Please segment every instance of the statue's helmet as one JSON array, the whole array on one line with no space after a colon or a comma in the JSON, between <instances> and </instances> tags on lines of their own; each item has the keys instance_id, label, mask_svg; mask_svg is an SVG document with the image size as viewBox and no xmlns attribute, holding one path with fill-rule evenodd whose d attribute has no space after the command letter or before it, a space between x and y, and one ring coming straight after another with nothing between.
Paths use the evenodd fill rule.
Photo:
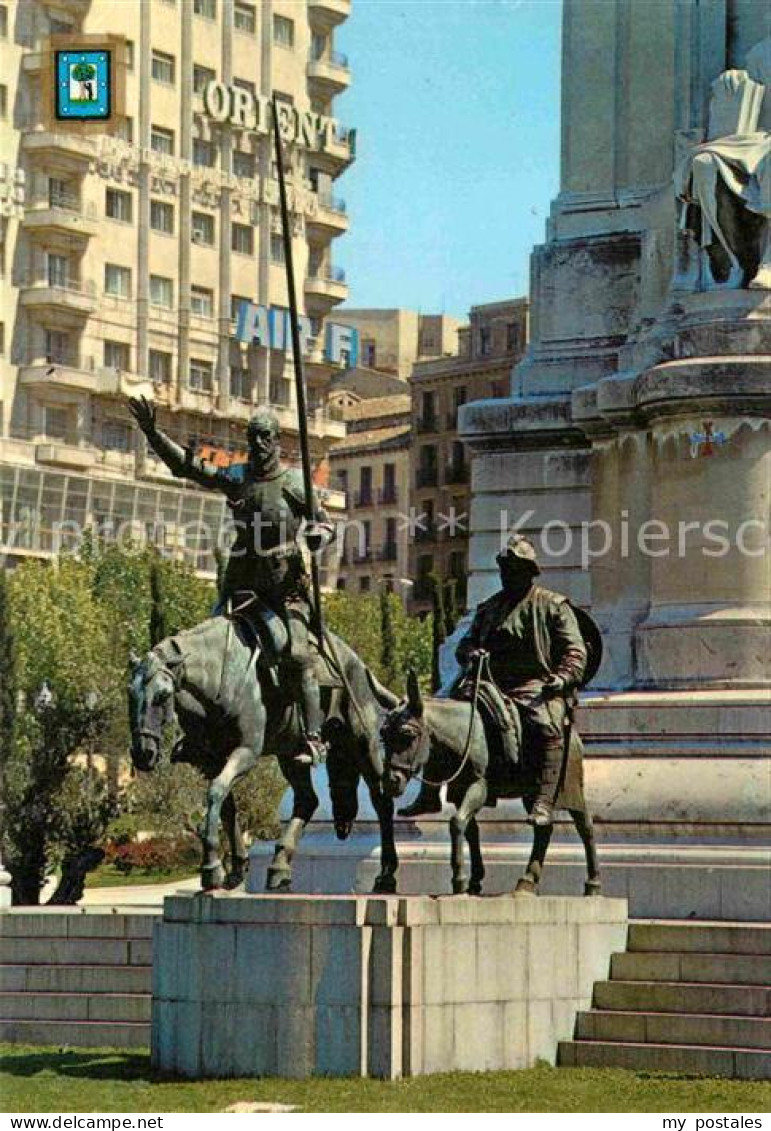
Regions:
<instances>
[{"instance_id":1,"label":"statue's helmet","mask_svg":"<svg viewBox=\"0 0 771 1131\"><path fill-rule=\"evenodd\" d=\"M275 412L271 408L258 408L250 418L247 425L247 439L250 443L256 435L264 429L269 428L276 439L280 436L281 430L279 419Z\"/></svg>"},{"instance_id":2,"label":"statue's helmet","mask_svg":"<svg viewBox=\"0 0 771 1131\"><path fill-rule=\"evenodd\" d=\"M519 534L514 534L508 538L505 544L495 559L500 568L507 560L514 559L529 563L533 575L540 573L535 547L527 538Z\"/></svg>"}]
</instances>

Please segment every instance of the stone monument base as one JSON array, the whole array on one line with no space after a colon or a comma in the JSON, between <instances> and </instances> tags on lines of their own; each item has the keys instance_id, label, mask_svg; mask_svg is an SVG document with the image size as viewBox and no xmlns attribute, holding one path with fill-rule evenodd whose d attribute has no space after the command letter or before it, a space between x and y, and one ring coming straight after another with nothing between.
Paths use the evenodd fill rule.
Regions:
<instances>
[{"instance_id":1,"label":"stone monument base","mask_svg":"<svg viewBox=\"0 0 771 1131\"><path fill-rule=\"evenodd\" d=\"M626 947L627 901L601 898L466 897L254 896L168 897L154 940L152 1055L154 1067L189 1077L350 1075L388 1078L446 1071L526 1068L542 1057L554 1063L558 1042L572 1037L577 1012L590 1007L594 982L607 978L611 954Z\"/></svg>"}]
</instances>

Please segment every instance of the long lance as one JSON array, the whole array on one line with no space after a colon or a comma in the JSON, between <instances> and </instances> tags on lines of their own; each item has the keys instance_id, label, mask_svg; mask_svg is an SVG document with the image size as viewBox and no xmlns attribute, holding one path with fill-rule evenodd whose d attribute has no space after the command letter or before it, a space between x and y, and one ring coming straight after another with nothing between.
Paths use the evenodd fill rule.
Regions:
<instances>
[{"instance_id":1,"label":"long lance","mask_svg":"<svg viewBox=\"0 0 771 1131\"><path fill-rule=\"evenodd\" d=\"M300 331L295 284L292 247L277 100L274 94L272 98L272 111L275 139L275 151L279 185L281 220L288 295L301 457L306 515L309 522L313 522L315 511L313 486L308 434L306 389L300 340ZM320 650L323 651L324 643L319 571L315 555L311 552L310 561L312 592L312 614L317 632Z\"/></svg>"}]
</instances>

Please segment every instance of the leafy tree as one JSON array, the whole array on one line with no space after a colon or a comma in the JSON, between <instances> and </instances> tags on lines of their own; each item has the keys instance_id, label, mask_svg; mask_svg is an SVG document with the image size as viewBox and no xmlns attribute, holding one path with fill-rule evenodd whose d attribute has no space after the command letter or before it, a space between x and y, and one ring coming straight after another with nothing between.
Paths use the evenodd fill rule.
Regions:
<instances>
[{"instance_id":1,"label":"leafy tree","mask_svg":"<svg viewBox=\"0 0 771 1131\"><path fill-rule=\"evenodd\" d=\"M82 897L86 874L101 862L104 856L104 849L99 845L104 839L109 822L116 812L116 801L111 797L105 777L96 768L73 765L67 771L56 799L56 809L51 830L54 851L60 860L61 876L59 883L49 902L53 904L74 904Z\"/></svg>"},{"instance_id":2,"label":"leafy tree","mask_svg":"<svg viewBox=\"0 0 771 1131\"><path fill-rule=\"evenodd\" d=\"M151 561L150 566L150 572L149 576L151 600L151 604L149 630L150 646L154 647L167 636L163 589L161 573L158 561Z\"/></svg>"}]
</instances>

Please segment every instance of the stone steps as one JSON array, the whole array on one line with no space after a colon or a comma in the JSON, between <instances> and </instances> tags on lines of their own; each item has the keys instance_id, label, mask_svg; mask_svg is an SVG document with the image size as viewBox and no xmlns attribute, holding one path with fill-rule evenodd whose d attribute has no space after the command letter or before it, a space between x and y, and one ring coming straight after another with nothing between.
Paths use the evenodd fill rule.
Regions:
<instances>
[{"instance_id":1,"label":"stone steps","mask_svg":"<svg viewBox=\"0 0 771 1131\"><path fill-rule=\"evenodd\" d=\"M610 980L595 984L592 1010L579 1013L573 1040L560 1043L559 1064L566 1066L614 1066L646 1071L673 1071L748 1079L771 1079L771 927L738 923L679 923L658 921L631 923L626 953L612 955Z\"/></svg>"},{"instance_id":2,"label":"stone steps","mask_svg":"<svg viewBox=\"0 0 771 1131\"><path fill-rule=\"evenodd\" d=\"M150 1040L152 931L157 915L147 914L81 912L78 908L12 911L0 916L0 1039L7 1042L82 1047L148 1047Z\"/></svg>"}]
</instances>

